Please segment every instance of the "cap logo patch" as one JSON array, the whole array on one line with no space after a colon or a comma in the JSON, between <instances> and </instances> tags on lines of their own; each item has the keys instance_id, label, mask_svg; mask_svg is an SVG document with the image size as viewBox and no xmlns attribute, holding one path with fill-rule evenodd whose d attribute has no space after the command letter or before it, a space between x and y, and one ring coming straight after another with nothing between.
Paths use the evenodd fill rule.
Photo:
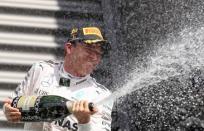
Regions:
<instances>
[{"instance_id":1,"label":"cap logo patch","mask_svg":"<svg viewBox=\"0 0 204 131\"><path fill-rule=\"evenodd\" d=\"M73 28L71 32L71 35L73 39L76 38L78 31L78 29L77 28Z\"/></svg>"},{"instance_id":2,"label":"cap logo patch","mask_svg":"<svg viewBox=\"0 0 204 131\"><path fill-rule=\"evenodd\" d=\"M89 27L87 28L83 28L83 31L84 35L97 35L97 36L102 38L103 39L102 35L99 29L95 27Z\"/></svg>"}]
</instances>

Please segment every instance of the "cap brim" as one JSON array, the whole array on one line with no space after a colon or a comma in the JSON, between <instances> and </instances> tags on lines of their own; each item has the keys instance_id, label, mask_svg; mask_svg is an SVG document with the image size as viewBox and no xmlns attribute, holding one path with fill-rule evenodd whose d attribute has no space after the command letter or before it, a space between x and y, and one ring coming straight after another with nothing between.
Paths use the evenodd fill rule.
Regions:
<instances>
[{"instance_id":1,"label":"cap brim","mask_svg":"<svg viewBox=\"0 0 204 131\"><path fill-rule=\"evenodd\" d=\"M108 41L106 40L101 40L97 39L95 40L84 40L84 42L88 44L99 43L108 43Z\"/></svg>"}]
</instances>

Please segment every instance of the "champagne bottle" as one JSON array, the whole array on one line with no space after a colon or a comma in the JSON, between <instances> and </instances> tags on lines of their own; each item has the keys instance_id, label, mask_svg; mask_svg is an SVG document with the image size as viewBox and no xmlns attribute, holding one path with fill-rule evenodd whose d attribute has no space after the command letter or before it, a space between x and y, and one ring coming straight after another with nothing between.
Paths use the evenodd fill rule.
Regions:
<instances>
[{"instance_id":1,"label":"champagne bottle","mask_svg":"<svg viewBox=\"0 0 204 131\"><path fill-rule=\"evenodd\" d=\"M72 101L69 100L60 96L52 95L49 95L45 96L19 96L14 98L11 104L12 107L17 108L18 108L21 113L21 121L29 122L30 121L35 122L39 122L41 121L46 122L50 122L58 119L62 119L71 114L72 112ZM93 103L89 103L89 107L90 111L93 111Z\"/></svg>"}]
</instances>

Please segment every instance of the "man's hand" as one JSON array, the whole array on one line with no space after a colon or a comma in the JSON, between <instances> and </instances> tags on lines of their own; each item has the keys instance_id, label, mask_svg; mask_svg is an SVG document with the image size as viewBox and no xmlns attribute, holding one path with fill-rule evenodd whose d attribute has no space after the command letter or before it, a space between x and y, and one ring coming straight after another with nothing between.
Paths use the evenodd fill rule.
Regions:
<instances>
[{"instance_id":1,"label":"man's hand","mask_svg":"<svg viewBox=\"0 0 204 131\"><path fill-rule=\"evenodd\" d=\"M91 110L90 112L89 108L88 103L89 105L88 101L82 100L83 101L78 101L74 102L72 107L72 111L74 115L77 119L79 124L85 124L89 122L90 120L90 116L99 111L96 109L98 108L94 107L92 112Z\"/></svg>"},{"instance_id":2,"label":"man's hand","mask_svg":"<svg viewBox=\"0 0 204 131\"><path fill-rule=\"evenodd\" d=\"M3 107L4 113L8 121L13 122L19 122L21 118L21 114L17 108L15 108L11 107L11 104L12 100L10 99L6 99L5 101L4 99L4 103Z\"/></svg>"}]
</instances>

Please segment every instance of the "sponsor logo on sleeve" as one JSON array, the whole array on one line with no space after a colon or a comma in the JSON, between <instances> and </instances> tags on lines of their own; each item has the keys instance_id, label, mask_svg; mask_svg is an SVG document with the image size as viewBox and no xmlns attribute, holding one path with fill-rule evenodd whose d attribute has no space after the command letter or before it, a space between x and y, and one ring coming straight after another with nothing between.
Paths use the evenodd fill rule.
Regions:
<instances>
[{"instance_id":1,"label":"sponsor logo on sleeve","mask_svg":"<svg viewBox=\"0 0 204 131\"><path fill-rule=\"evenodd\" d=\"M39 88L38 88L33 92L36 94L42 96L50 94L47 92L49 91L45 91Z\"/></svg>"},{"instance_id":2,"label":"sponsor logo on sleeve","mask_svg":"<svg viewBox=\"0 0 204 131\"><path fill-rule=\"evenodd\" d=\"M104 121L102 121L102 125L107 127L111 128L111 126L110 122Z\"/></svg>"},{"instance_id":3,"label":"sponsor logo on sleeve","mask_svg":"<svg viewBox=\"0 0 204 131\"><path fill-rule=\"evenodd\" d=\"M110 113L103 111L101 112L102 116L102 119L109 121L111 121L112 120L111 115Z\"/></svg>"},{"instance_id":4,"label":"sponsor logo on sleeve","mask_svg":"<svg viewBox=\"0 0 204 131\"><path fill-rule=\"evenodd\" d=\"M53 76L45 76L43 80L41 81L41 85L44 87L50 87L52 85L53 81Z\"/></svg>"},{"instance_id":5,"label":"sponsor logo on sleeve","mask_svg":"<svg viewBox=\"0 0 204 131\"><path fill-rule=\"evenodd\" d=\"M66 129L73 131L77 131L78 129L77 123L73 122L69 120L63 119L57 121L55 121L54 124L60 126L64 128L68 128Z\"/></svg>"}]
</instances>

